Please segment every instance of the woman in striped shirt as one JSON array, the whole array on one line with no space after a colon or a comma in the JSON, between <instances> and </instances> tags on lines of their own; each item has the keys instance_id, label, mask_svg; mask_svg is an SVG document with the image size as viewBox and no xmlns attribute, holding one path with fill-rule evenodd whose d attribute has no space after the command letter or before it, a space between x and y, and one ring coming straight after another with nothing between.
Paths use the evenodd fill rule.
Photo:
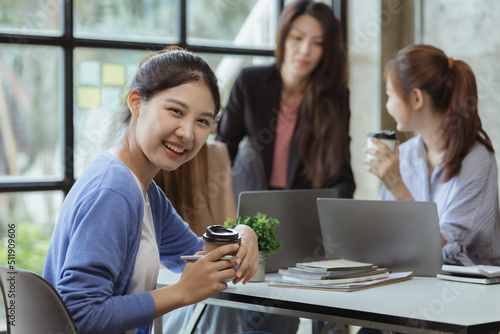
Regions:
<instances>
[{"instance_id":1,"label":"woman in striped shirt","mask_svg":"<svg viewBox=\"0 0 500 334\"><path fill-rule=\"evenodd\" d=\"M418 135L392 150L378 139L371 139L380 149L365 149L366 153L375 155L376 159L367 159L364 163L367 170L377 176L382 182L381 200L394 200L435 201L438 208L445 263L464 265L487 264L500 265L500 229L497 167L492 143L482 127L478 112L478 93L474 73L465 62L447 57L443 51L429 45L412 45L401 50L386 66L385 73L388 100L386 106L389 114L397 121L397 131L415 131Z\"/></svg>"}]
</instances>

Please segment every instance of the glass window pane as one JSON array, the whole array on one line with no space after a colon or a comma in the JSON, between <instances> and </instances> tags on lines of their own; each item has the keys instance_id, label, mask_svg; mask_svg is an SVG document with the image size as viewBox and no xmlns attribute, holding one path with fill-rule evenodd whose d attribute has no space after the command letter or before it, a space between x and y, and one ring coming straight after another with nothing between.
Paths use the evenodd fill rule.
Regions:
<instances>
[{"instance_id":1,"label":"glass window pane","mask_svg":"<svg viewBox=\"0 0 500 334\"><path fill-rule=\"evenodd\" d=\"M75 175L77 179L93 159L100 153L108 148L113 139L111 132L115 129L110 126L117 118L122 102L140 62L147 52L143 51L85 48L76 48L74 54L75 75L74 79L75 101L74 117L75 145L74 157L75 167Z\"/></svg>"},{"instance_id":2,"label":"glass window pane","mask_svg":"<svg viewBox=\"0 0 500 334\"><path fill-rule=\"evenodd\" d=\"M48 191L44 192L0 193L0 263L14 266L15 268L24 269L36 272L40 274L42 273L49 242L64 198L63 193L59 191Z\"/></svg>"},{"instance_id":3,"label":"glass window pane","mask_svg":"<svg viewBox=\"0 0 500 334\"><path fill-rule=\"evenodd\" d=\"M274 62L274 57L253 56L233 55L211 54L199 54L212 68L216 74L219 81L219 85L221 90L221 98L223 106L227 103L233 83L242 68L250 66L266 64Z\"/></svg>"},{"instance_id":4,"label":"glass window pane","mask_svg":"<svg viewBox=\"0 0 500 334\"><path fill-rule=\"evenodd\" d=\"M30 178L53 178L62 179L63 172L62 151L62 71L62 51L59 47L7 44L3 44L0 49L0 181L7 182L21 176L25 179Z\"/></svg>"},{"instance_id":5,"label":"glass window pane","mask_svg":"<svg viewBox=\"0 0 500 334\"><path fill-rule=\"evenodd\" d=\"M278 15L277 8L277 1L261 0L234 0L228 1L218 0L214 1L198 0L189 0L187 4L187 38L188 44L216 46L248 47L252 48L269 49L274 49Z\"/></svg>"},{"instance_id":6,"label":"glass window pane","mask_svg":"<svg viewBox=\"0 0 500 334\"><path fill-rule=\"evenodd\" d=\"M178 29L177 0L124 0L120 1L108 0L82 0L74 2L74 36L83 38L108 39L127 41L142 41L165 43L169 44L178 42Z\"/></svg>"},{"instance_id":7,"label":"glass window pane","mask_svg":"<svg viewBox=\"0 0 500 334\"><path fill-rule=\"evenodd\" d=\"M62 34L62 7L63 1L51 0L12 0L8 1L0 1L0 32L20 34L41 35L57 36Z\"/></svg>"}]
</instances>

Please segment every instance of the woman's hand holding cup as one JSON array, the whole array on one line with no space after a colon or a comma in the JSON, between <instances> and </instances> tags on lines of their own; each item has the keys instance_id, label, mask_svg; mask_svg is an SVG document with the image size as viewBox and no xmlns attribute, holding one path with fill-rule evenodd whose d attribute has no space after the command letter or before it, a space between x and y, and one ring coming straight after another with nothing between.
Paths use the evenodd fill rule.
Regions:
<instances>
[{"instance_id":1,"label":"woman's hand holding cup","mask_svg":"<svg viewBox=\"0 0 500 334\"><path fill-rule=\"evenodd\" d=\"M186 292L182 294L188 298L185 305L196 303L224 290L227 288L227 282L231 281L236 276L236 272L235 268L237 264L238 259L226 260L218 260L223 256L229 254L236 253L239 247L239 243L233 243L220 246L204 256L200 259L194 262L188 262L184 270L178 283L179 287ZM196 255L203 255L203 252L197 252Z\"/></svg>"},{"instance_id":2,"label":"woman's hand holding cup","mask_svg":"<svg viewBox=\"0 0 500 334\"><path fill-rule=\"evenodd\" d=\"M378 132L369 133L367 137L367 148L363 151L368 155L363 163L368 171L378 177L386 186L390 186L394 176L400 175L399 170L399 151L395 132L386 130Z\"/></svg>"},{"instance_id":3,"label":"woman's hand holding cup","mask_svg":"<svg viewBox=\"0 0 500 334\"><path fill-rule=\"evenodd\" d=\"M364 151L367 155L367 157L363 163L366 169L371 173L375 175L379 178L386 188L393 196L397 200L413 200L413 198L406 187L403 181L400 173L399 154L399 144L396 137L395 132L386 130L375 133L370 133L368 136L368 147Z\"/></svg>"}]
</instances>

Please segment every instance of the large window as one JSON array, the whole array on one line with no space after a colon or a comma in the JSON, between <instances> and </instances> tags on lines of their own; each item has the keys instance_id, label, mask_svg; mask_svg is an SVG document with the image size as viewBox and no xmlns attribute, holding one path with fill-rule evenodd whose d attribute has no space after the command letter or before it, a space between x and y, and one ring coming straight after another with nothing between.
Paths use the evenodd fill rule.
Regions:
<instances>
[{"instance_id":1,"label":"large window","mask_svg":"<svg viewBox=\"0 0 500 334\"><path fill-rule=\"evenodd\" d=\"M220 80L223 104L227 102L232 83L242 67L272 62L278 17L285 4L283 0L3 0L0 3L0 263L5 264L14 257L16 267L42 273L46 252L64 197L92 159L112 144L111 127L120 108L128 87L141 59L148 50L157 50L174 43L200 54L212 66ZM8 255L9 240L15 243L15 256ZM0 314L0 331L5 329L5 321Z\"/></svg>"},{"instance_id":2,"label":"large window","mask_svg":"<svg viewBox=\"0 0 500 334\"><path fill-rule=\"evenodd\" d=\"M127 89L141 59L148 50L157 50L171 44L179 45L202 55L213 68L220 79L223 100L226 104L233 81L242 67L272 62L278 17L284 5L292 1L280 0L92 0L3 0L0 6L0 263L7 263L6 247L9 227L15 225L16 267L28 269L41 273L48 243L65 195L93 158L111 144L110 129L126 95ZM341 1L326 1L331 4L340 8Z\"/></svg>"},{"instance_id":3,"label":"large window","mask_svg":"<svg viewBox=\"0 0 500 334\"><path fill-rule=\"evenodd\" d=\"M234 79L242 67L272 62L278 16L284 5L284 0L84 0L6 0L0 2L0 263L5 264L14 257L8 255L8 243L15 242L15 267L42 273L47 247L65 195L94 157L110 145L110 125L114 122L128 87L141 59L148 50L157 50L171 44L179 45L202 55L213 68L220 79L223 103L227 100ZM0 331L5 328L5 319L0 319Z\"/></svg>"}]
</instances>

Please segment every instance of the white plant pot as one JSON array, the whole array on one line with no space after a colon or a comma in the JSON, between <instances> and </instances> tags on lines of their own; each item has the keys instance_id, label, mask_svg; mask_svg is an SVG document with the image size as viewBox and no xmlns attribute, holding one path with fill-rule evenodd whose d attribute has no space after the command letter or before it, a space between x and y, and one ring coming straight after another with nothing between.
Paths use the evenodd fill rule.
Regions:
<instances>
[{"instance_id":1,"label":"white plant pot","mask_svg":"<svg viewBox=\"0 0 500 334\"><path fill-rule=\"evenodd\" d=\"M259 251L259 262L258 269L256 273L250 280L250 282L261 282L265 280L265 267L267 255L264 251Z\"/></svg>"}]
</instances>

